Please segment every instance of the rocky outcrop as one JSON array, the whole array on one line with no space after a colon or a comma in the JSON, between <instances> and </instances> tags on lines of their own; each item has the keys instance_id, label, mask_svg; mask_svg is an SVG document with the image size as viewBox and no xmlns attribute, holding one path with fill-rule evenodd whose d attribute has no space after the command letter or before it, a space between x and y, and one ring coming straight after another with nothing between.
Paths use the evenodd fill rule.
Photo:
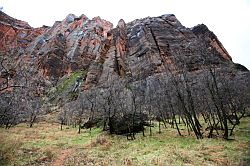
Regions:
<instances>
[{"instance_id":1,"label":"rocky outcrop","mask_svg":"<svg viewBox=\"0 0 250 166\"><path fill-rule=\"evenodd\" d=\"M208 47L210 48L214 48L223 58L228 60L232 60L231 56L228 53L221 43L218 39L216 35L208 29L206 25L202 24L201 24L192 28L193 33L198 37L205 41L206 42Z\"/></svg>"},{"instance_id":2,"label":"rocky outcrop","mask_svg":"<svg viewBox=\"0 0 250 166\"><path fill-rule=\"evenodd\" d=\"M0 15L0 51L5 53L9 50L14 50L19 53L17 59L27 58L28 65L46 80L52 82L55 86L57 81L64 76L81 69L85 71L84 82L82 85L84 91L98 85L106 84L107 80L128 78L132 81L135 81L162 74L167 71L178 72L181 67L185 66L188 72L197 72L201 71L209 65L220 67L224 65L229 67L234 65L230 56L213 32L212 32L203 24L190 28L183 26L173 14L164 15L157 17L150 17L139 19L126 23L121 19L115 29L111 23L98 17L90 19L83 15L78 17L73 14L69 14L63 21L56 21L52 27L32 28L25 22L12 18L1 12ZM178 62L175 60L181 57Z\"/></svg>"},{"instance_id":3,"label":"rocky outcrop","mask_svg":"<svg viewBox=\"0 0 250 166\"><path fill-rule=\"evenodd\" d=\"M190 29L183 26L172 13L169 15L164 15L157 17L150 17L138 20L125 24L123 20L119 21L118 26L110 31L112 37L110 50L108 52L107 57L108 57L103 67L105 72L102 72L102 78L101 82L104 82L107 77L107 73L114 73L121 77L130 76L134 81L165 72L167 70L178 71L179 63L173 60L181 56L188 71L193 72L204 69L208 65L212 64L219 67L221 64L228 65L233 64L231 58L223 47L222 45L214 34L206 28L202 32L198 32L200 26Z\"/></svg>"},{"instance_id":4,"label":"rocky outcrop","mask_svg":"<svg viewBox=\"0 0 250 166\"><path fill-rule=\"evenodd\" d=\"M13 54L19 52L24 53L24 51L28 44L32 42L36 37L44 33L44 32L49 28L45 26L40 28L33 28L26 22L19 20L13 18L0 11L0 52L5 53L9 51Z\"/></svg>"},{"instance_id":5,"label":"rocky outcrop","mask_svg":"<svg viewBox=\"0 0 250 166\"><path fill-rule=\"evenodd\" d=\"M110 31L113 25L109 22L102 19L98 17L92 19L88 19L84 14L77 18L74 14L69 14L63 21L59 21L55 22L51 28L31 42L26 50L28 54L30 54L35 57L38 64L38 70L42 70L42 74L49 80L52 76L56 81L63 76L79 69L83 69L88 70L93 63L98 62L101 56L105 50L108 44L108 31Z\"/></svg>"}]
</instances>

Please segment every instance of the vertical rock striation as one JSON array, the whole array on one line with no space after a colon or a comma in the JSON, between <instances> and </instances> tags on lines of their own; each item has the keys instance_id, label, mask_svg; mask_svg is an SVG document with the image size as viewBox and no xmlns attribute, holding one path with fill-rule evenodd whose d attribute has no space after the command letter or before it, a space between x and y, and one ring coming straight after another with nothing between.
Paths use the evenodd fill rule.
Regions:
<instances>
[{"instance_id":1,"label":"vertical rock striation","mask_svg":"<svg viewBox=\"0 0 250 166\"><path fill-rule=\"evenodd\" d=\"M200 72L209 65L212 65L219 68L225 66L233 68L234 64L231 57L213 32L212 32L203 24L190 28L183 26L173 14L169 14L156 17L149 17L132 21L128 23L121 19L115 29L111 23L98 17L90 19L83 15L78 17L73 14L69 14L63 21L56 21L52 27L32 28L25 22L12 18L1 11L0 16L0 51L5 55L12 55L17 59L25 59L30 67L46 80L56 84L59 79L77 70L84 70L86 74L84 78L83 90L89 89L95 86L105 84L107 80L116 78L121 79L129 77L133 82L142 79L163 74L167 71L178 72L180 66L174 59L181 56L182 62L189 72Z\"/></svg>"}]
</instances>

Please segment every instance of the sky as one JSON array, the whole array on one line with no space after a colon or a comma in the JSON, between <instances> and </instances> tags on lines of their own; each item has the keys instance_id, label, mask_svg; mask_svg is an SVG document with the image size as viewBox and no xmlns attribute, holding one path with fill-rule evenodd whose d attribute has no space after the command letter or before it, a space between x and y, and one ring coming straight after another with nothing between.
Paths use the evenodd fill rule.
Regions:
<instances>
[{"instance_id":1,"label":"sky","mask_svg":"<svg viewBox=\"0 0 250 166\"><path fill-rule=\"evenodd\" d=\"M119 19L123 18L127 22L132 21L135 19L151 16L159 16L165 14L174 14L183 25L187 27L191 27L202 23L206 24L211 31L213 31L231 56L234 62L242 64L250 70L250 0L126 0L122 1L116 0L0 0L0 8L3 7L2 11L13 17L27 22L34 27L39 27L43 25L52 26L54 22L63 20L67 15L71 13L79 16L83 14L90 18L98 16L113 23L115 27Z\"/></svg>"}]
</instances>

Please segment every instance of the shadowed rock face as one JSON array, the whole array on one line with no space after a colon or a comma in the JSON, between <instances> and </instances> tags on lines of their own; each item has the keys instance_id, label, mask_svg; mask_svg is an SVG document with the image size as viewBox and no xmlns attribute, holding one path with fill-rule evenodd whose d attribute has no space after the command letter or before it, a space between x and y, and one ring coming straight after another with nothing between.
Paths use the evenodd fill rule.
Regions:
<instances>
[{"instance_id":1,"label":"shadowed rock face","mask_svg":"<svg viewBox=\"0 0 250 166\"><path fill-rule=\"evenodd\" d=\"M193 33L198 37L204 40L207 44L207 45L211 45L209 46L213 48L218 52L219 52L221 56L225 59L230 60L232 60L231 56L228 53L216 36L213 32L209 31L209 30L206 25L202 24L200 25L198 25L192 28Z\"/></svg>"},{"instance_id":2,"label":"shadowed rock face","mask_svg":"<svg viewBox=\"0 0 250 166\"><path fill-rule=\"evenodd\" d=\"M134 81L163 73L164 72L169 69L173 71L178 71L178 65L174 60L177 56L182 56L189 72L194 72L202 70L211 64L218 67L222 65L227 66L233 65L231 58L217 38L206 26L200 25L191 29L185 27L178 21L174 15L164 15L157 17L150 17L133 21L127 24L121 19L116 27L110 31L111 37L109 49L106 55L106 59L102 65L102 71L100 71L101 75L99 79L99 83L102 83L106 81L109 74L117 75L121 78L128 76Z\"/></svg>"},{"instance_id":3,"label":"shadowed rock face","mask_svg":"<svg viewBox=\"0 0 250 166\"><path fill-rule=\"evenodd\" d=\"M203 70L209 64L216 66L234 66L232 59L220 42L214 33L209 30L205 25L199 25L190 29L182 25L173 14L138 19L129 23L125 23L124 20L120 20L114 29L111 23L98 17L90 19L83 15L78 17L70 13L63 21L56 21L52 27L32 28L25 22L12 18L2 12L0 14L0 51L4 54L9 54L19 53L14 55L16 59L27 58L30 66L45 79L49 81L59 80L61 77L79 69L86 70L86 76L84 79L83 89L88 89L97 85L104 84L110 76L114 76L118 78L130 77L134 81L156 75L166 72L166 68L178 72L178 65L173 59L181 55L189 72L195 72ZM7 51L12 49L11 53Z\"/></svg>"}]
</instances>

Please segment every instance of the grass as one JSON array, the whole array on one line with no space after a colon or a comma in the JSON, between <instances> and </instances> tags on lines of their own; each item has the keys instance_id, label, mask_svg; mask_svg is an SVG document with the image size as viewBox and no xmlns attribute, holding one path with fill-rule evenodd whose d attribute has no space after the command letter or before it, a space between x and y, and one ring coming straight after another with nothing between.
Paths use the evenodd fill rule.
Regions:
<instances>
[{"instance_id":1,"label":"grass","mask_svg":"<svg viewBox=\"0 0 250 166\"><path fill-rule=\"evenodd\" d=\"M1 128L0 131L0 150L1 158L0 165L39 165L42 163L48 165L58 156L63 149L78 148L88 143L95 138L98 133L100 133L100 129L95 129L91 132L84 130L81 134L77 134L77 128L67 127L67 129L60 130L60 124L52 124L40 123L31 128L24 124L19 125L8 130Z\"/></svg>"},{"instance_id":2,"label":"grass","mask_svg":"<svg viewBox=\"0 0 250 166\"><path fill-rule=\"evenodd\" d=\"M126 137L121 136L109 135L103 132L98 128L94 128L91 132L83 129L81 134L77 134L77 129L70 127L65 128L61 132L59 124L53 124L43 123L37 124L32 128L28 128L24 123L8 130L0 129L0 156L1 158L0 165L51 165L61 154L64 149L71 149L70 154L64 159L63 163L68 166L81 165L143 165L147 166L156 165L240 165L250 165L250 117L242 119L240 126L235 129L234 140L226 141L222 139L211 139L205 138L201 140L197 140L192 136L179 136L176 130L169 127L165 129L159 135L157 127L153 128L153 135L149 137L149 129L146 130L146 137L143 137L142 134L137 134L135 141L127 141Z\"/></svg>"},{"instance_id":3,"label":"grass","mask_svg":"<svg viewBox=\"0 0 250 166\"><path fill-rule=\"evenodd\" d=\"M59 97L61 97L66 94L70 98L74 97L74 94L70 93L71 89L75 83L78 77L84 77L86 73L87 72L83 70L79 70L72 73L68 76L66 77L61 79L60 82L56 85L57 86L52 88L47 92L47 96L50 102L55 102L57 101Z\"/></svg>"},{"instance_id":4,"label":"grass","mask_svg":"<svg viewBox=\"0 0 250 166\"><path fill-rule=\"evenodd\" d=\"M79 71L73 72L71 75L63 79L61 80L63 81L60 81L56 88L57 88L58 93L62 93L63 91L67 90L70 85L74 84L77 78L80 77L84 77L82 76L86 73L85 72L81 70Z\"/></svg>"}]
</instances>

